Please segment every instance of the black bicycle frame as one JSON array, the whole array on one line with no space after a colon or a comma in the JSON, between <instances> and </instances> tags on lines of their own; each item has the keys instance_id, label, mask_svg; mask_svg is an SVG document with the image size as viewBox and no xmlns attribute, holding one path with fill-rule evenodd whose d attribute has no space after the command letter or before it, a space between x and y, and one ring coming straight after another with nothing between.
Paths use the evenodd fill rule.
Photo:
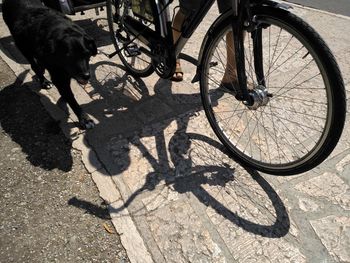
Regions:
<instances>
[{"instance_id":1,"label":"black bicycle frame","mask_svg":"<svg viewBox=\"0 0 350 263\"><path fill-rule=\"evenodd\" d=\"M234 46L236 62L236 66L238 81L240 91L235 97L240 100L245 101L247 105L251 105L254 103L249 93L247 86L247 79L245 65L244 37L244 29L251 26L252 20L250 9L250 0L240 0L239 4L234 0L232 2L232 7L236 2L236 10L232 11L237 13L233 17L232 26L234 38ZM261 38L261 34L253 38L254 60L255 72L259 74L258 79L263 78L262 57L262 53L258 50L262 50L261 43L262 42L257 39ZM255 57L256 54L259 57Z\"/></svg>"},{"instance_id":2,"label":"black bicycle frame","mask_svg":"<svg viewBox=\"0 0 350 263\"><path fill-rule=\"evenodd\" d=\"M212 6L216 0L204 1L203 5L186 19L182 27L181 35L175 45L173 43L173 37L170 17L167 13L163 14L163 12L168 12L167 8L171 1L164 1L154 2L153 8L155 15L155 31L151 30L145 25L134 20L127 23L126 28L141 40L144 44L149 45L152 43L163 43L173 48L170 49L172 53L168 59L173 60L177 58L183 48ZM244 41L244 30L246 30L253 24L251 13L251 0L232 0L232 26L234 38L234 49L236 60L236 64L237 74L240 91L237 96L237 99L244 101L249 105L253 103L247 87L247 80L245 66ZM253 42L254 62L255 73L257 78L258 85L265 85L263 65L261 31L261 29L256 29L252 31ZM149 51L145 49L141 50L154 59L154 55Z\"/></svg>"},{"instance_id":3,"label":"black bicycle frame","mask_svg":"<svg viewBox=\"0 0 350 263\"><path fill-rule=\"evenodd\" d=\"M233 17L232 22L232 26L234 38L234 48L238 81L240 91L237 95L237 99L245 101L247 105L252 105L253 101L249 93L247 86L247 80L245 66L244 41L244 30L247 30L253 24L251 12L250 13L251 4L250 0L232 0L232 13ZM191 19L184 23L181 36L175 46L176 57L180 54L181 50L210 9L213 4L214 4L215 0L206 1L195 13L191 15ZM263 65L262 40L261 29L256 29L252 31L254 59L254 66L258 85L265 85Z\"/></svg>"}]
</instances>

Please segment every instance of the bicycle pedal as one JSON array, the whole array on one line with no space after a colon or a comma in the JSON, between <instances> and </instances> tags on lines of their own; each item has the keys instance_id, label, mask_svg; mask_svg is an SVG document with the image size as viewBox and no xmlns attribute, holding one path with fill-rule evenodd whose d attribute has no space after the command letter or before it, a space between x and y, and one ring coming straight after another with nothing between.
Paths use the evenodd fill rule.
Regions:
<instances>
[{"instance_id":1,"label":"bicycle pedal","mask_svg":"<svg viewBox=\"0 0 350 263\"><path fill-rule=\"evenodd\" d=\"M126 48L125 46L126 54L128 57L132 57L140 55L141 53L137 45L136 44L132 44L128 45Z\"/></svg>"}]
</instances>

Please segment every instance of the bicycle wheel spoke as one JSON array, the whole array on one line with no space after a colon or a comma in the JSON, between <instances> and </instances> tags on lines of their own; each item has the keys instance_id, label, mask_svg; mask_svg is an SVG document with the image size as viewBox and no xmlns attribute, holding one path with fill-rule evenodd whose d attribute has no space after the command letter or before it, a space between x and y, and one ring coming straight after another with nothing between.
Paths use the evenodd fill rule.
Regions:
<instances>
[{"instance_id":1,"label":"bicycle wheel spoke","mask_svg":"<svg viewBox=\"0 0 350 263\"><path fill-rule=\"evenodd\" d=\"M271 61L273 62L275 57L276 52L278 45L282 30L282 28L280 28L280 33L279 31L278 37L276 41L275 48L272 55ZM271 72L271 66L273 65L270 65L267 71L269 75L270 70Z\"/></svg>"},{"instance_id":2,"label":"bicycle wheel spoke","mask_svg":"<svg viewBox=\"0 0 350 263\"><path fill-rule=\"evenodd\" d=\"M115 1L111 0L107 0L107 17L109 29L111 33L113 45L115 46L116 50L121 50L118 54L121 61L124 65L127 71L131 74L137 77L144 77L150 75L153 71L152 62L150 57L143 53L137 54L128 54L130 49L132 44L132 52L140 52L139 50L140 46L147 48L138 38L138 36L132 35L124 26L124 22L126 17L131 17L141 22L145 21L140 18L135 16L131 10L131 3L127 0L119 1L117 5ZM144 23L146 26L150 27L150 24Z\"/></svg>"},{"instance_id":3,"label":"bicycle wheel spoke","mask_svg":"<svg viewBox=\"0 0 350 263\"><path fill-rule=\"evenodd\" d=\"M228 74L237 74L235 67L229 64L227 58L233 58L234 49L227 38L232 29L232 25L227 21L224 27L217 29L204 51L203 70L201 77L201 90L205 112L216 135L232 154L245 164L251 165L255 168L276 174L280 171L284 174L292 174L294 168L300 172L316 163L315 159L325 159L320 149L326 149L331 132L339 134L330 124L334 123L335 100L332 89L330 76L324 60L319 54L313 42L315 38L311 28L307 27L297 19L291 18L298 26L289 25L290 20L284 18L281 12L274 10L281 15L277 19L272 15L255 15L258 31L244 32L243 47L244 56L242 60L245 66L245 78L249 85L248 94L252 100L244 101L235 93L221 86L222 80L227 78ZM304 32L310 32L311 37Z\"/></svg>"},{"instance_id":4,"label":"bicycle wheel spoke","mask_svg":"<svg viewBox=\"0 0 350 263\"><path fill-rule=\"evenodd\" d=\"M268 78L269 76L280 68L293 58L293 57L299 53L299 51L303 49L304 48L303 46L288 58L285 60L280 64L272 70L271 70L273 66L274 65L272 65L270 70L269 70L267 75L264 77Z\"/></svg>"},{"instance_id":5,"label":"bicycle wheel spoke","mask_svg":"<svg viewBox=\"0 0 350 263\"><path fill-rule=\"evenodd\" d=\"M283 98L289 100L293 100L303 102L307 102L320 105L327 105L327 103L326 102L316 101L313 99L314 100L310 100L299 98L293 97L291 96L279 95L278 98Z\"/></svg>"},{"instance_id":6,"label":"bicycle wheel spoke","mask_svg":"<svg viewBox=\"0 0 350 263\"><path fill-rule=\"evenodd\" d=\"M321 116L317 116L313 114L310 114L303 112L298 111L294 109L295 110L293 110L286 108L279 107L271 105L271 106L269 107L274 108L278 110L281 110L293 113L293 114L297 114L309 117L317 118L319 119L326 120L326 118Z\"/></svg>"},{"instance_id":7,"label":"bicycle wheel spoke","mask_svg":"<svg viewBox=\"0 0 350 263\"><path fill-rule=\"evenodd\" d=\"M312 80L318 76L320 76L320 73L319 73L314 76L313 76L308 79L297 84L293 87L288 87L287 84L279 89L275 94L277 98L282 95L283 95L288 92L295 89L304 89L302 88L300 88L300 86ZM305 89L309 90L318 89L324 90L324 88L304 88ZM286 89L283 93L279 94L278 93L284 89Z\"/></svg>"},{"instance_id":8,"label":"bicycle wheel spoke","mask_svg":"<svg viewBox=\"0 0 350 263\"><path fill-rule=\"evenodd\" d=\"M249 72L248 72L252 83L255 85L254 74L254 68L252 64L253 64L253 53L251 45L251 39L252 38L248 37L248 47L249 51L248 52L249 56L249 60L248 61L248 56L245 56L245 58L248 64ZM246 51L246 48L245 49Z\"/></svg>"}]
</instances>

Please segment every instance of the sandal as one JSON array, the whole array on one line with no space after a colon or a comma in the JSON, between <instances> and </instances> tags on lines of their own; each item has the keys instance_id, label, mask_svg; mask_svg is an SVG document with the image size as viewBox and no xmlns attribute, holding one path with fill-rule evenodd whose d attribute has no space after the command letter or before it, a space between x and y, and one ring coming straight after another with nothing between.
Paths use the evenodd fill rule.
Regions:
<instances>
[{"instance_id":1,"label":"sandal","mask_svg":"<svg viewBox=\"0 0 350 263\"><path fill-rule=\"evenodd\" d=\"M181 65L179 60L177 60L176 64L176 68L174 74L171 78L172 82L173 81L179 82L183 80L183 74L184 74L182 70Z\"/></svg>"}]
</instances>

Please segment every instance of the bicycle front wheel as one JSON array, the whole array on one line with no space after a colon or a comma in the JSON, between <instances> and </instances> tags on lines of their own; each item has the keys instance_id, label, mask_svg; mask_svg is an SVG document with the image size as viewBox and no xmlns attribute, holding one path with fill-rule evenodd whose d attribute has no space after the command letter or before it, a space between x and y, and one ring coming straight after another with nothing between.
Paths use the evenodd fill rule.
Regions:
<instances>
[{"instance_id":1,"label":"bicycle front wheel","mask_svg":"<svg viewBox=\"0 0 350 263\"><path fill-rule=\"evenodd\" d=\"M230 87L223 85L224 79L230 78L234 79L236 72L228 69L230 54L232 58L233 51L226 39L232 34L231 17L224 16L217 22L212 34L205 46L201 62L201 94L205 112L214 131L220 140L237 160L258 170L272 174L281 175L289 175L304 172L318 165L329 155L336 145L340 137L345 121L346 105L344 84L337 64L327 45L312 28L299 18L285 10L268 7L256 7L251 10L257 27L251 32L245 32L244 42L246 73L249 93L264 97L255 107L250 107L235 98L235 94ZM256 61L254 49L255 37L259 37L261 45L260 61ZM263 74L263 81L258 76ZM255 68L260 65L260 71Z\"/></svg>"},{"instance_id":2,"label":"bicycle front wheel","mask_svg":"<svg viewBox=\"0 0 350 263\"><path fill-rule=\"evenodd\" d=\"M143 21L139 18L134 17L131 8L131 2L128 0L106 0L107 12L107 16L108 24L112 42L116 50L122 49L118 54L123 64L128 72L132 75L136 77L146 77L150 75L154 72L150 57L140 51L141 46L148 48L142 42L129 33L124 26L124 20L126 16L130 16L136 19L140 20L144 23L148 23L147 21Z\"/></svg>"}]
</instances>

